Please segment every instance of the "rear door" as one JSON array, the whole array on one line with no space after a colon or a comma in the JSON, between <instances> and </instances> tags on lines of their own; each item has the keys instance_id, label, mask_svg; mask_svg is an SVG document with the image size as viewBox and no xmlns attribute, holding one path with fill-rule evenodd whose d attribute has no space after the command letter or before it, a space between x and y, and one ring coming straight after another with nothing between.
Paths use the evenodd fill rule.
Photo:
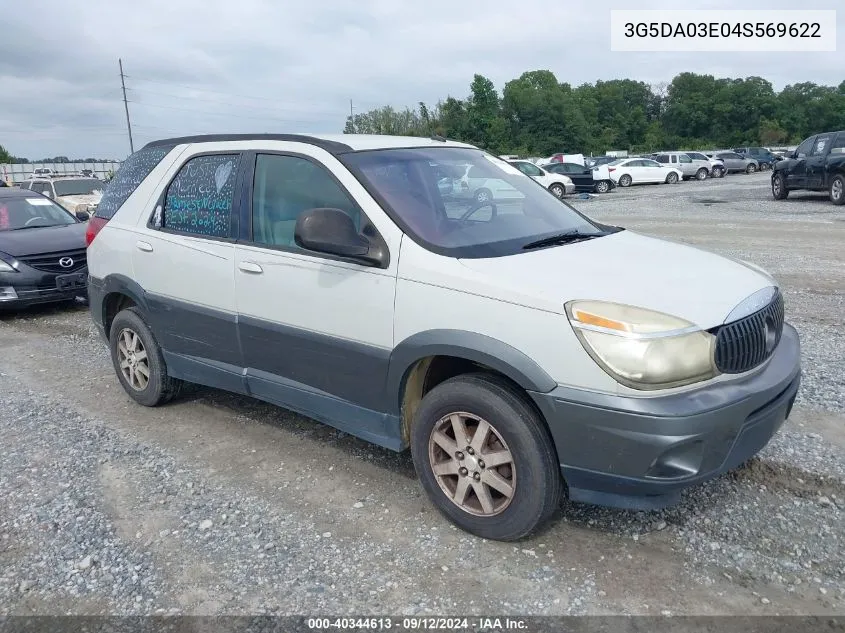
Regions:
<instances>
[{"instance_id":1,"label":"rear door","mask_svg":"<svg viewBox=\"0 0 845 633\"><path fill-rule=\"evenodd\" d=\"M135 278L147 294L151 324L165 350L168 364L172 363L183 376L189 379L191 373L206 368L200 379L203 383L236 391L242 390L243 380L241 376L242 358L238 342L234 289L235 238L237 234L242 160L242 151L226 149L227 145L210 143L188 149L169 169L163 180L163 189L139 222L132 251L132 260Z\"/></svg>"},{"instance_id":2,"label":"rear door","mask_svg":"<svg viewBox=\"0 0 845 633\"><path fill-rule=\"evenodd\" d=\"M836 133L819 134L815 139L810 153L806 160L806 189L824 190L828 184L825 181L825 166L832 142Z\"/></svg>"}]
</instances>

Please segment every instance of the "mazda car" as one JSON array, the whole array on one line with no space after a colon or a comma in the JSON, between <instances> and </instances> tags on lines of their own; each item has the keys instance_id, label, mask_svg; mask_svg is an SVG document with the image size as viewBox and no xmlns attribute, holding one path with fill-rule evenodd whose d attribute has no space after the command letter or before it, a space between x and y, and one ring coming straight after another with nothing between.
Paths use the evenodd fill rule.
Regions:
<instances>
[{"instance_id":1,"label":"mazda car","mask_svg":"<svg viewBox=\"0 0 845 633\"><path fill-rule=\"evenodd\" d=\"M0 192L0 309L18 308L40 303L71 301L78 296L87 297L87 268L85 235L89 213L82 211L73 214L42 194L20 188L2 188Z\"/></svg>"}]
</instances>

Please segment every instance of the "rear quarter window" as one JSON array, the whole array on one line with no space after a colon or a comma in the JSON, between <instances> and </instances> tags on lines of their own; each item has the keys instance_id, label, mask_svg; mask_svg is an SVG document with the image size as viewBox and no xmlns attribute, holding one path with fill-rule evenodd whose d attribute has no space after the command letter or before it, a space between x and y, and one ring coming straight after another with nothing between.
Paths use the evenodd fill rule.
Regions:
<instances>
[{"instance_id":1,"label":"rear quarter window","mask_svg":"<svg viewBox=\"0 0 845 633\"><path fill-rule=\"evenodd\" d=\"M107 184L102 198L95 212L95 217L106 219L111 219L119 209L143 181L170 151L173 147L151 147L139 150L126 159L111 181Z\"/></svg>"}]
</instances>

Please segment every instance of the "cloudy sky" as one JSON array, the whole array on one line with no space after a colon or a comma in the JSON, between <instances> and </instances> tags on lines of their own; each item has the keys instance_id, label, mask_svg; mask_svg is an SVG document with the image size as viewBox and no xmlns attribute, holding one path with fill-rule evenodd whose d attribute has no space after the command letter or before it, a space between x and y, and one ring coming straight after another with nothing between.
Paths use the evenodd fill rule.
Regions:
<instances>
[{"instance_id":1,"label":"cloudy sky","mask_svg":"<svg viewBox=\"0 0 845 633\"><path fill-rule=\"evenodd\" d=\"M610 9L686 8L681 3L650 0L520 0L516 2L473 0L327 0L306 2L289 0L39 0L36 11L31 0L2 0L0 27L0 144L13 154L34 159L57 155L125 158L129 151L117 59L123 58L136 149L154 138L197 133L244 132L341 132L351 103L357 112L388 104L398 107L466 94L474 72L490 77L498 88L527 70L548 69L573 86L598 79L631 78L653 83L668 81L678 72L691 71L734 77L762 75L778 88L803 80L837 86L845 77L845 4L840 0L805 0L801 9L837 9L838 53L627 53L610 51ZM735 1L701 0L694 5L700 9L737 8ZM768 0L750 8L795 9L794 1Z\"/></svg>"}]
</instances>

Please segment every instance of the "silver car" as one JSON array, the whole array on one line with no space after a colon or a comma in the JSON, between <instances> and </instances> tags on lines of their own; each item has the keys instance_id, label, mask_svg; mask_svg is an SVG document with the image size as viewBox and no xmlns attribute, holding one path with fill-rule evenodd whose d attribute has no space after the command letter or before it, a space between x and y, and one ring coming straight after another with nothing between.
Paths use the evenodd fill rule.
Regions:
<instances>
[{"instance_id":1,"label":"silver car","mask_svg":"<svg viewBox=\"0 0 845 633\"><path fill-rule=\"evenodd\" d=\"M754 173L759 170L759 162L755 159L748 157L744 157L735 152L729 151L719 151L713 153L713 157L723 160L726 169L729 173L736 172Z\"/></svg>"},{"instance_id":2,"label":"silver car","mask_svg":"<svg viewBox=\"0 0 845 633\"><path fill-rule=\"evenodd\" d=\"M690 154L682 152L663 152L652 155L653 159L662 164L666 164L672 167L679 169L683 174L683 179L686 180L692 178L703 180L707 178L710 172L711 167L709 161L696 158L693 158Z\"/></svg>"},{"instance_id":3,"label":"silver car","mask_svg":"<svg viewBox=\"0 0 845 633\"><path fill-rule=\"evenodd\" d=\"M706 155L700 152L690 151L685 151L686 154L695 161L702 161L707 164L708 171L711 178L724 178L726 171L723 161Z\"/></svg>"}]
</instances>

